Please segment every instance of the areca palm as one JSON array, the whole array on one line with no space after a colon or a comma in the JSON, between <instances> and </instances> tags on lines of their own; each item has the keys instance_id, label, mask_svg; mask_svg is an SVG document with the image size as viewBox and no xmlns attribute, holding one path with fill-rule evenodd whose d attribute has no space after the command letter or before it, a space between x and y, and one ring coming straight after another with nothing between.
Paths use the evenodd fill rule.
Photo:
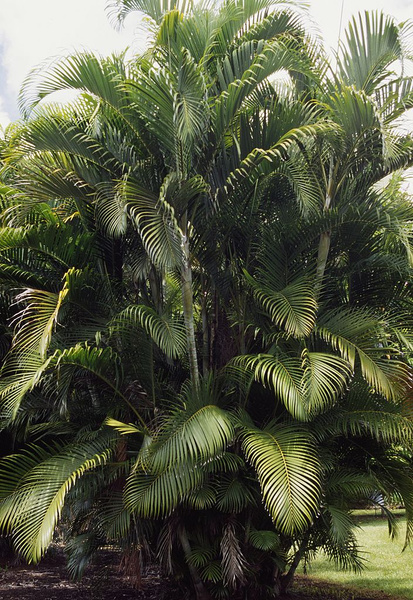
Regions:
<instances>
[{"instance_id":1,"label":"areca palm","mask_svg":"<svg viewBox=\"0 0 413 600\"><path fill-rule=\"evenodd\" d=\"M412 80L404 74L405 65L411 58L408 53L409 23L397 25L393 19L378 12L360 14L352 19L338 50L336 72L329 74L331 67L326 68L326 75L319 98L326 108L328 116L338 125L337 134L318 148L321 171L316 174L320 176L320 207L326 214L337 206L345 205L353 194L365 195L368 189L387 175L410 164L412 159L411 140L399 133L395 125L411 106L412 98L411 90ZM317 272L318 286L322 283L331 241L331 231L322 232L318 249Z\"/></svg>"},{"instance_id":2,"label":"areca palm","mask_svg":"<svg viewBox=\"0 0 413 600\"><path fill-rule=\"evenodd\" d=\"M181 271L183 303L191 376L194 382L199 378L193 319L191 235L196 240L202 222L212 211L216 202L242 181L265 160L275 161L298 138L316 130L314 114L308 109L304 115L297 113L288 128L282 127L266 140L264 150L257 152L254 144L244 145L243 153L230 141L241 117L253 100L253 94L273 72L287 68L307 72L311 66L310 60L303 59L300 47L302 32L296 17L283 11L268 18L261 30L252 17L266 7L252 5L229 5L211 14L212 18L194 48L188 46L188 31L199 26L201 6L192 12L183 12L183 21L178 10L164 14L161 6L155 13L163 16L158 24L156 40L148 59L142 59L125 69L118 60L102 61L91 55L77 55L61 62L49 71L48 77L39 82L37 72L30 77L22 97L22 107L26 113L46 94L67 87L88 91L106 107L94 116L100 124L107 111L109 120L102 129L106 145L109 136L130 140L129 157L116 169L112 158L104 148L99 154L92 139L59 120L58 131L47 116L48 132L43 124L31 130L36 145L46 143L46 148L69 152L72 159L92 169L92 173L85 173L87 184L98 185L97 215L101 224L110 234L121 234L125 226L125 211L130 215L151 261L159 268L179 267ZM96 182L96 160L108 173L108 182ZM247 29L239 39L243 24ZM228 13L234 22L228 26ZM253 39L248 31L254 25Z\"/></svg>"},{"instance_id":3,"label":"areca palm","mask_svg":"<svg viewBox=\"0 0 413 600\"><path fill-rule=\"evenodd\" d=\"M78 574L85 555L106 540L158 552L165 566L188 571L199 599L220 593L242 598L255 585L270 596L290 584L298 562L322 544L342 564L359 565L347 509L354 498L396 489L406 503L411 534L412 504L411 486L394 466L393 444L410 444L413 428L402 408L411 373L405 359L411 351L410 269L412 210L394 183L380 192L371 187L384 174L410 160L409 141L388 135L388 126L409 102L409 80L387 83L389 56L395 57L395 41L385 55L365 57L375 72L368 84L352 75L349 59L341 59L340 78L328 80L304 34L299 18L287 9L273 10L265 2L227 3L205 14L206 7L117 2L120 17L132 9L144 10L152 20L153 43L147 54L128 63L123 56L103 59L87 53L74 55L30 76L20 97L28 119L3 150L5 195L4 230L0 251L2 281L20 287L13 322L13 345L5 360L0 385L5 426L23 430L19 440L35 443L20 455L6 458L2 468L0 524L28 560L37 560L46 549L64 505L70 503L75 519L71 547L73 573ZM68 107L38 106L40 99L63 87L82 91L78 99ZM279 68L291 71L291 87L285 91L269 79ZM374 39L387 25L366 19L367 35ZM328 253L317 261L317 251L328 237ZM358 35L349 36L348 57ZM364 173L369 147L372 168ZM198 358L201 347L203 376L199 375ZM56 447L50 443L56 433L62 442Z\"/></svg>"}]
</instances>

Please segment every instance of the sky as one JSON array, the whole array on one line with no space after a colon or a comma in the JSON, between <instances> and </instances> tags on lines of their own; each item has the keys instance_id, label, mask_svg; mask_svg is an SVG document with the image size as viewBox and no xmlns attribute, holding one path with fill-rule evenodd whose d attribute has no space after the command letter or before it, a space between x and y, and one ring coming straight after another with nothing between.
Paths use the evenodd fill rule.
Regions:
<instances>
[{"instance_id":1,"label":"sky","mask_svg":"<svg viewBox=\"0 0 413 600\"><path fill-rule=\"evenodd\" d=\"M96 51L103 55L122 50L128 45L139 49L140 41L139 26L140 18L137 12L129 15L122 30L118 31L113 26L105 9L107 4L106 0L21 0L15 3L8 0L0 0L0 124L4 126L9 122L18 118L17 97L22 83L31 69L53 57L67 54L74 50L86 49ZM391 14L400 22L413 17L413 0L359 0L308 0L313 29L317 24L328 48L336 48L341 20L343 29L351 16L361 10L371 10L378 9Z\"/></svg>"}]
</instances>

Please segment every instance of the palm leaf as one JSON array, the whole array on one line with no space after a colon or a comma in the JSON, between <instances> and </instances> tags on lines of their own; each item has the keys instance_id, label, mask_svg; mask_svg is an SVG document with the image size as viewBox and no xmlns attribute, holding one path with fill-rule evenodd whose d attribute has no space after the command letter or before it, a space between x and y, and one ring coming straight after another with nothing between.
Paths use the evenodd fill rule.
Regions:
<instances>
[{"instance_id":1,"label":"palm leaf","mask_svg":"<svg viewBox=\"0 0 413 600\"><path fill-rule=\"evenodd\" d=\"M156 311L147 306L141 305L131 305L118 314L111 322L111 331L115 335L119 332L136 327L142 327L151 338L168 357L177 358L183 355L186 350L186 333L184 325L181 320L171 317L166 314L159 315Z\"/></svg>"},{"instance_id":2,"label":"palm leaf","mask_svg":"<svg viewBox=\"0 0 413 600\"><path fill-rule=\"evenodd\" d=\"M67 278L59 294L40 290L27 289L17 296L16 300L20 303L26 304L26 307L16 315L14 321L18 328L14 343L20 351L32 350L39 352L41 358L45 359L53 332L58 323L59 312L66 300L69 293L68 283Z\"/></svg>"},{"instance_id":3,"label":"palm leaf","mask_svg":"<svg viewBox=\"0 0 413 600\"><path fill-rule=\"evenodd\" d=\"M254 290L254 294L260 304L276 326L295 337L305 337L309 335L315 323L317 304L313 288L307 280L299 280L291 283L281 290L272 290L269 286L265 286L245 272L246 277L248 282Z\"/></svg>"},{"instance_id":4,"label":"palm leaf","mask_svg":"<svg viewBox=\"0 0 413 600\"><path fill-rule=\"evenodd\" d=\"M243 435L243 450L256 471L262 491L263 499L276 527L284 534L293 535L307 527L314 517L318 508L320 489L320 467L313 441L304 431L297 428L278 425L271 425L263 430L252 428L247 428Z\"/></svg>"},{"instance_id":5,"label":"palm leaf","mask_svg":"<svg viewBox=\"0 0 413 600\"><path fill-rule=\"evenodd\" d=\"M7 356L1 373L0 390L0 417L4 425L8 423L15 418L18 412L23 398L37 386L41 380L43 375L48 368L49 360L43 361L38 352L34 351L21 352L11 353Z\"/></svg>"},{"instance_id":6,"label":"palm leaf","mask_svg":"<svg viewBox=\"0 0 413 600\"><path fill-rule=\"evenodd\" d=\"M175 8L176 10L185 15L193 6L192 2L188 0L181 0L178 2L171 3L170 0L157 0L154 2L146 0L110 0L108 7L121 24L128 14L133 11L137 11L152 18L154 21L159 22L165 14Z\"/></svg>"},{"instance_id":7,"label":"palm leaf","mask_svg":"<svg viewBox=\"0 0 413 600\"><path fill-rule=\"evenodd\" d=\"M269 530L251 530L248 535L248 542L255 548L265 551L279 551L281 543L279 535L275 531Z\"/></svg>"},{"instance_id":8,"label":"palm leaf","mask_svg":"<svg viewBox=\"0 0 413 600\"><path fill-rule=\"evenodd\" d=\"M181 244L182 234L175 217L174 210L163 197L163 190L159 198L151 192L143 188L136 182L129 179L122 184L122 195L126 201L129 213L137 228L142 240L143 245L151 260L156 265L168 269L172 269L181 264L182 257Z\"/></svg>"},{"instance_id":9,"label":"palm leaf","mask_svg":"<svg viewBox=\"0 0 413 600\"><path fill-rule=\"evenodd\" d=\"M348 82L348 85L354 85L359 89L364 89L368 95L390 74L390 67L394 61L402 56L401 30L395 23L393 19L378 11L370 12L365 11L351 20L345 33L345 42L341 42L338 64L340 75L343 80Z\"/></svg>"},{"instance_id":10,"label":"palm leaf","mask_svg":"<svg viewBox=\"0 0 413 600\"><path fill-rule=\"evenodd\" d=\"M359 358L361 371L363 376L373 389L381 393L389 399L396 398L407 381L409 369L407 365L396 359L391 355L398 354L397 348L387 347L387 340L381 322L370 312L363 309L343 308L325 314L320 320L320 325L317 329L317 334L330 343L333 348L339 351L342 357L350 363L354 370L356 355ZM392 357L391 361L386 356L387 352Z\"/></svg>"},{"instance_id":11,"label":"palm leaf","mask_svg":"<svg viewBox=\"0 0 413 600\"><path fill-rule=\"evenodd\" d=\"M161 429L155 434L152 444L145 452L142 457L143 464L155 471L162 469L166 466L181 465L188 461L189 463L206 462L222 454L231 441L234 435L234 429L232 419L230 414L213 403L213 392L210 381L207 379L202 381L201 385L197 390L187 386L181 398L182 405L178 405L168 414L164 417Z\"/></svg>"},{"instance_id":12,"label":"palm leaf","mask_svg":"<svg viewBox=\"0 0 413 600\"><path fill-rule=\"evenodd\" d=\"M19 100L19 105L23 114L28 116L41 99L57 91L71 89L88 92L102 99L115 109L121 109L125 104L125 96L119 85L122 79L126 75L124 65L123 56L113 56L107 59L98 56L90 52L82 52L58 60L51 64L40 65L28 75L23 85Z\"/></svg>"},{"instance_id":13,"label":"palm leaf","mask_svg":"<svg viewBox=\"0 0 413 600\"><path fill-rule=\"evenodd\" d=\"M305 421L324 410L336 401L344 391L352 373L348 362L332 354L320 353L314 353L304 350L301 359L297 357L266 355L246 355L238 357L231 362L238 367L243 367L252 372L255 379L274 391L277 398L281 400L289 412L297 419Z\"/></svg>"},{"instance_id":14,"label":"palm leaf","mask_svg":"<svg viewBox=\"0 0 413 600\"><path fill-rule=\"evenodd\" d=\"M54 454L42 450L28 451L22 457L16 454L3 460L0 469L0 479L4 484L0 509L0 526L4 531L11 532L16 548L29 562L38 562L43 556L53 537L55 527L62 511L67 494L80 478L87 472L106 464L113 454L113 443L116 438L112 434L89 443L72 447ZM10 494L10 488L15 488Z\"/></svg>"},{"instance_id":15,"label":"palm leaf","mask_svg":"<svg viewBox=\"0 0 413 600\"><path fill-rule=\"evenodd\" d=\"M247 562L242 552L240 543L233 523L229 521L226 525L223 532L220 545L222 560L222 567L223 581L225 586L236 590L237 585L243 585L246 581Z\"/></svg>"},{"instance_id":16,"label":"palm leaf","mask_svg":"<svg viewBox=\"0 0 413 600\"><path fill-rule=\"evenodd\" d=\"M128 479L125 487L124 500L127 508L139 517L155 519L166 517L181 503L187 494L191 493L203 483L203 475L201 469L196 468L187 461L180 465L169 465L162 470L158 470L155 474L135 470Z\"/></svg>"}]
</instances>

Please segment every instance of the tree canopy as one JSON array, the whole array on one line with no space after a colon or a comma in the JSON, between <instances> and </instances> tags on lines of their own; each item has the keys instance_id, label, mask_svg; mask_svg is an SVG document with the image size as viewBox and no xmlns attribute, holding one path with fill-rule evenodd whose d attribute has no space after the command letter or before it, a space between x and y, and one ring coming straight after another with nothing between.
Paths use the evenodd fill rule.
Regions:
<instances>
[{"instance_id":1,"label":"tree canopy","mask_svg":"<svg viewBox=\"0 0 413 600\"><path fill-rule=\"evenodd\" d=\"M140 563L156 559L201 600L217 597L245 598L254 590L263 598L278 595L290 585L298 564L322 548L339 566L361 568L350 510L357 502L396 499L406 506L408 544L413 534L412 423L411 397L413 205L403 186L402 170L413 163L413 139L397 127L413 101L412 78L405 75L412 29L378 12L360 14L351 21L332 65L319 43L308 35L295 3L254 0L205 3L116 0L110 7L120 22L131 10L145 14L151 38L144 55L103 57L80 51L30 73L19 96L24 119L8 128L1 143L0 330L1 337L0 416L6 443L0 463L0 528L26 560L37 562L45 554L59 522L66 523L66 546L71 574L78 577L100 545L115 543ZM77 99L62 106L53 102L54 91L78 90ZM387 510L391 532L395 531L394 517Z\"/></svg>"}]
</instances>

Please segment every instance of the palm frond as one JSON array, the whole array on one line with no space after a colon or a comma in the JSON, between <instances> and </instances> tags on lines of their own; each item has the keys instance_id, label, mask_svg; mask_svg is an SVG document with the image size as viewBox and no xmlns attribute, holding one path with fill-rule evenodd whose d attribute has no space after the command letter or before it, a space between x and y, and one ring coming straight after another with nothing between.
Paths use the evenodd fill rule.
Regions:
<instances>
[{"instance_id":1,"label":"palm frond","mask_svg":"<svg viewBox=\"0 0 413 600\"><path fill-rule=\"evenodd\" d=\"M171 317L166 314L159 315L155 310L150 307L142 305L131 305L118 314L111 322L111 330L114 335L120 332L136 327L142 327L151 338L168 357L177 358L183 355L186 349L186 333L184 325L181 319Z\"/></svg>"},{"instance_id":2,"label":"palm frond","mask_svg":"<svg viewBox=\"0 0 413 600\"><path fill-rule=\"evenodd\" d=\"M37 351L42 359L45 359L54 330L58 324L59 313L68 295L69 291L66 280L60 292L56 294L51 292L40 290L27 289L16 297L16 301L26 305L15 317L14 322L17 326L18 330L14 340L15 347L14 351Z\"/></svg>"},{"instance_id":3,"label":"palm frond","mask_svg":"<svg viewBox=\"0 0 413 600\"><path fill-rule=\"evenodd\" d=\"M0 384L0 416L3 426L10 423L16 416L18 412L22 401L26 394L32 391L39 383L44 373L47 369L49 360L43 361L38 352L34 351L21 352L11 353L7 356L2 369L2 376Z\"/></svg>"},{"instance_id":4,"label":"palm frond","mask_svg":"<svg viewBox=\"0 0 413 600\"><path fill-rule=\"evenodd\" d=\"M13 542L20 553L30 562L39 562L52 539L56 524L61 514L67 494L80 478L87 472L102 466L110 459L113 453L113 444L117 437L112 434L89 443L53 452L38 449L28 450L24 455L13 455L2 460L0 475L2 483L2 498L0 506L0 527L5 531L12 534Z\"/></svg>"},{"instance_id":5,"label":"palm frond","mask_svg":"<svg viewBox=\"0 0 413 600\"><path fill-rule=\"evenodd\" d=\"M395 60L402 58L401 30L395 23L393 19L378 11L372 12L365 11L351 20L345 33L345 40L340 46L338 66L341 78L350 85L354 85L359 89L364 89L368 95L391 73L390 69Z\"/></svg>"},{"instance_id":6,"label":"palm frond","mask_svg":"<svg viewBox=\"0 0 413 600\"><path fill-rule=\"evenodd\" d=\"M390 399L395 398L400 394L409 377L409 370L407 365L397 359L398 349L388 345L381 321L370 312L363 309L345 308L326 313L320 320L320 324L317 328L317 334L330 343L333 348L339 351L342 357L349 362L354 370L356 356L359 358L362 375L373 389L381 393ZM371 339L374 334L377 340Z\"/></svg>"},{"instance_id":7,"label":"palm frond","mask_svg":"<svg viewBox=\"0 0 413 600\"><path fill-rule=\"evenodd\" d=\"M281 290L272 290L269 286L265 286L245 272L246 277L248 282L254 290L254 294L261 306L269 315L274 324L286 333L298 338L308 336L314 326L316 317L317 304L313 288L307 280L299 280L291 283Z\"/></svg>"},{"instance_id":8,"label":"palm frond","mask_svg":"<svg viewBox=\"0 0 413 600\"><path fill-rule=\"evenodd\" d=\"M165 14L175 8L177 10L184 15L188 13L192 9L193 3L189 0L182 0L178 2L171 3L170 0L157 0L153 2L145 0L110 0L108 3L108 7L114 17L121 23L123 22L126 17L130 12L137 11L152 18L157 23L162 19Z\"/></svg>"},{"instance_id":9,"label":"palm frond","mask_svg":"<svg viewBox=\"0 0 413 600\"><path fill-rule=\"evenodd\" d=\"M247 562L242 552L240 543L233 523L230 520L226 525L223 532L220 545L222 560L222 572L224 585L230 588L236 589L237 585L243 585L246 581Z\"/></svg>"},{"instance_id":10,"label":"palm frond","mask_svg":"<svg viewBox=\"0 0 413 600\"><path fill-rule=\"evenodd\" d=\"M214 393L211 387L211 380L202 380L200 387L196 389L187 386L181 398L182 404L175 407L164 416L162 426L154 436L152 444L145 451L140 460L152 470L156 471L170 465L182 465L187 461L191 463L207 462L222 454L231 441L234 435L233 419L229 413L214 403Z\"/></svg>"},{"instance_id":11,"label":"palm frond","mask_svg":"<svg viewBox=\"0 0 413 600\"><path fill-rule=\"evenodd\" d=\"M128 479L125 487L124 500L127 508L139 517L156 519L168 516L183 500L187 494L191 493L203 484L203 475L200 469L187 462L179 465L169 465L153 474L135 470Z\"/></svg>"},{"instance_id":12,"label":"palm frond","mask_svg":"<svg viewBox=\"0 0 413 600\"><path fill-rule=\"evenodd\" d=\"M89 52L82 52L60 59L51 64L40 65L28 75L23 85L19 100L19 105L23 115L28 116L35 106L44 98L56 91L71 89L87 92L105 100L108 104L116 109L122 108L125 104L125 96L119 85L121 78L126 75L122 56L113 56L106 59Z\"/></svg>"},{"instance_id":13,"label":"palm frond","mask_svg":"<svg viewBox=\"0 0 413 600\"><path fill-rule=\"evenodd\" d=\"M320 491L320 466L313 442L306 432L297 428L278 425L271 425L263 430L248 428L243 435L243 449L247 458L251 462L257 473L258 480L261 486L263 499L276 527L283 533L287 535L292 535L305 529L315 516L318 506Z\"/></svg>"},{"instance_id":14,"label":"palm frond","mask_svg":"<svg viewBox=\"0 0 413 600\"><path fill-rule=\"evenodd\" d=\"M279 550L281 544L279 535L275 531L269 530L251 530L248 535L248 542L255 548L259 550L268 551L275 551Z\"/></svg>"},{"instance_id":15,"label":"palm frond","mask_svg":"<svg viewBox=\"0 0 413 600\"><path fill-rule=\"evenodd\" d=\"M129 179L122 184L122 193L127 203L129 213L141 237L143 246L154 264L167 269L172 269L181 264L182 258L181 243L182 235L174 213L174 208L164 199L162 191L159 198L151 192L143 188L136 182Z\"/></svg>"},{"instance_id":16,"label":"palm frond","mask_svg":"<svg viewBox=\"0 0 413 600\"><path fill-rule=\"evenodd\" d=\"M274 391L276 396L296 419L305 421L332 405L340 397L350 379L352 370L348 362L333 354L308 352L304 350L301 358L289 356L276 356L268 354L238 356L233 362L237 367L243 367L252 372L255 379Z\"/></svg>"}]
</instances>

